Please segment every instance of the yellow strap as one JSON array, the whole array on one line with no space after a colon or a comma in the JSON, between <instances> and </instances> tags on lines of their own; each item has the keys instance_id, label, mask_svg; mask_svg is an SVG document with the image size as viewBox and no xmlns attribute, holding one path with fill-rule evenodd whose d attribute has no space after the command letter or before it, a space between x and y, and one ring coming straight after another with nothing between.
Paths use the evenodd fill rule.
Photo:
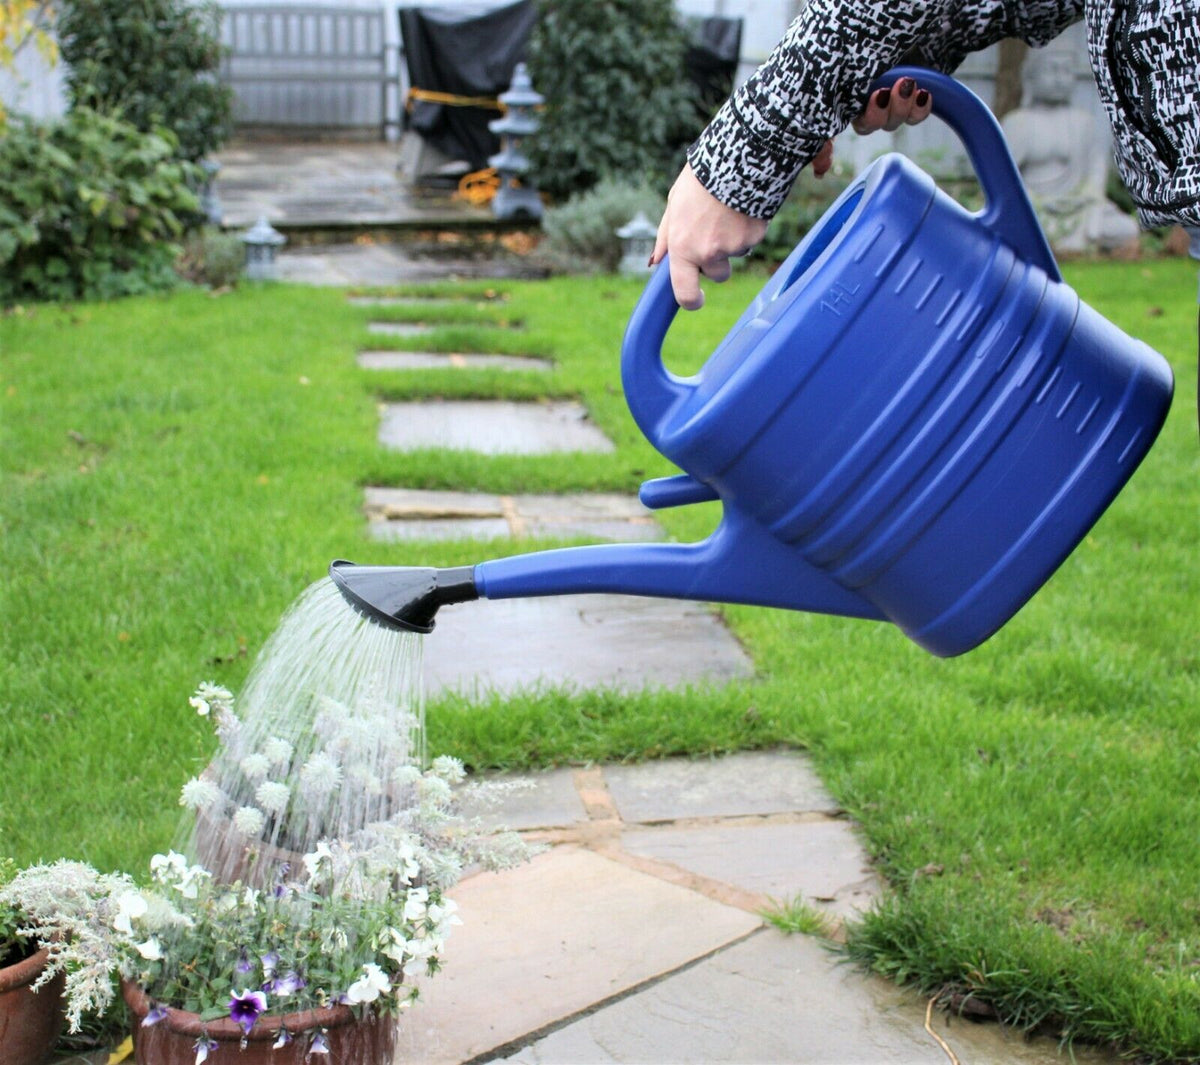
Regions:
<instances>
[{"instance_id":1,"label":"yellow strap","mask_svg":"<svg viewBox=\"0 0 1200 1065\"><path fill-rule=\"evenodd\" d=\"M119 1065L127 1060L133 1052L133 1041L132 1036L128 1037L109 1055L107 1065Z\"/></svg>"},{"instance_id":2,"label":"yellow strap","mask_svg":"<svg viewBox=\"0 0 1200 1065\"><path fill-rule=\"evenodd\" d=\"M503 112L507 109L498 99L491 97L471 97L412 87L409 91L407 101L407 109L411 110L414 101L423 101L443 104L451 106L486 108Z\"/></svg>"}]
</instances>

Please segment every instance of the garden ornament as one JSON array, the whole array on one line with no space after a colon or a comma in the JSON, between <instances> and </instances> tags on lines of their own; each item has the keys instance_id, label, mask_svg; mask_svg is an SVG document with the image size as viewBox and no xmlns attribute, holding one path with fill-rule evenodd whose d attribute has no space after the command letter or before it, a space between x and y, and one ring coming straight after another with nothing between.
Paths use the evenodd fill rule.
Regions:
<instances>
[{"instance_id":1,"label":"garden ornament","mask_svg":"<svg viewBox=\"0 0 1200 1065\"><path fill-rule=\"evenodd\" d=\"M961 137L987 197L986 208L973 215L956 203L916 166L894 153L876 160L840 197L782 265L697 374L683 379L664 369L660 348L677 310L666 267L655 271L629 321L622 349L622 379L631 414L650 441L685 473L643 483L639 497L652 509L720 499L724 517L703 542L595 545L531 553L450 569L361 566L335 560L330 575L352 605L378 622L427 633L439 606L468 600L601 592L753 604L889 621L940 657L965 653L992 635L1036 592L1092 527L1147 453L1167 413L1174 383L1166 360L1089 309L1063 281L994 118L977 96L945 75L904 66L882 77L882 85L908 75L933 92L934 110Z\"/></svg>"}]
</instances>

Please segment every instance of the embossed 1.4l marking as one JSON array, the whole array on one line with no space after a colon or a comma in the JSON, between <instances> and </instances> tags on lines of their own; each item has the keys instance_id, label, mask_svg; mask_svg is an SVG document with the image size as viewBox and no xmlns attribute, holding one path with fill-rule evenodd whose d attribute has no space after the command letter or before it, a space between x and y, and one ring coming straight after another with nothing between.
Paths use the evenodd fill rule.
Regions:
<instances>
[{"instance_id":1,"label":"embossed 1.4l marking","mask_svg":"<svg viewBox=\"0 0 1200 1065\"><path fill-rule=\"evenodd\" d=\"M858 291L861 286L857 284L849 286L839 282L831 286L825 299L821 301L820 308L831 312L840 317L847 311L852 302L852 298Z\"/></svg>"}]
</instances>

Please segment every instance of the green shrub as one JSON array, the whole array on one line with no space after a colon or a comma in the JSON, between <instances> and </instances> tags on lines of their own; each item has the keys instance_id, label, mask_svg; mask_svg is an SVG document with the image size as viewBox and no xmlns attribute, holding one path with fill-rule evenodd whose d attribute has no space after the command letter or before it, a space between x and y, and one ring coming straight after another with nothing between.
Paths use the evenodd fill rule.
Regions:
<instances>
[{"instance_id":1,"label":"green shrub","mask_svg":"<svg viewBox=\"0 0 1200 1065\"><path fill-rule=\"evenodd\" d=\"M807 169L801 175L784 205L771 221L764 238L755 251L756 256L775 263L782 262L848 186L852 176L836 167L821 179L815 179Z\"/></svg>"},{"instance_id":2,"label":"green shrub","mask_svg":"<svg viewBox=\"0 0 1200 1065\"><path fill-rule=\"evenodd\" d=\"M548 210L543 219L544 238L538 249L539 256L553 269L567 273L615 270L621 257L621 242L614 231L630 221L638 211L643 211L651 221L657 223L665 208L665 199L647 185L635 185L609 178L603 180L588 192L573 196L566 203Z\"/></svg>"},{"instance_id":3,"label":"green shrub","mask_svg":"<svg viewBox=\"0 0 1200 1065\"><path fill-rule=\"evenodd\" d=\"M145 133L164 126L174 132L181 157L195 162L220 145L231 132L232 92L216 78L222 52L218 36L220 10L209 0L67 0L58 18L57 29L67 70L67 85L73 106L118 113Z\"/></svg>"},{"instance_id":4,"label":"green shrub","mask_svg":"<svg viewBox=\"0 0 1200 1065\"><path fill-rule=\"evenodd\" d=\"M622 176L665 186L683 164L683 149L697 135L705 120L698 105L698 91L685 77L683 63L688 40L669 0L541 0L539 17L530 42L529 65L536 89L547 97L541 128L526 144L539 187L560 199L589 188L605 176Z\"/></svg>"},{"instance_id":5,"label":"green shrub","mask_svg":"<svg viewBox=\"0 0 1200 1065\"><path fill-rule=\"evenodd\" d=\"M198 180L197 167L179 160L171 133L143 133L121 120L79 107L58 123L42 124L26 119L12 121L0 143L0 305L27 299L109 298L168 287L178 280L172 268L184 222L199 205L188 183Z\"/></svg>"},{"instance_id":6,"label":"green shrub","mask_svg":"<svg viewBox=\"0 0 1200 1065\"><path fill-rule=\"evenodd\" d=\"M233 287L242 275L245 257L244 244L237 234L223 232L217 228L207 227L189 234L176 267L179 273L188 281L214 288Z\"/></svg>"}]
</instances>

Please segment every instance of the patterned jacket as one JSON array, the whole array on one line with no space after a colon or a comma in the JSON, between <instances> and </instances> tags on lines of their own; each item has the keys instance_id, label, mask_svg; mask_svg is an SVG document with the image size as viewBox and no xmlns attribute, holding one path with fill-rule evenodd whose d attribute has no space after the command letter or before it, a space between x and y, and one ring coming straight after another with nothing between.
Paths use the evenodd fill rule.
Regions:
<instances>
[{"instance_id":1,"label":"patterned jacket","mask_svg":"<svg viewBox=\"0 0 1200 1065\"><path fill-rule=\"evenodd\" d=\"M1035 46L1043 45L1081 17L1086 19L1089 55L1102 102L1113 128L1117 166L1146 227L1178 222L1200 227L1200 0L810 0L767 61L720 110L687 155L702 184L722 202L752 217L769 218L778 210L802 167L862 109L871 80L903 59L950 73L968 53L1007 37L1018 37Z\"/></svg>"}]
</instances>

